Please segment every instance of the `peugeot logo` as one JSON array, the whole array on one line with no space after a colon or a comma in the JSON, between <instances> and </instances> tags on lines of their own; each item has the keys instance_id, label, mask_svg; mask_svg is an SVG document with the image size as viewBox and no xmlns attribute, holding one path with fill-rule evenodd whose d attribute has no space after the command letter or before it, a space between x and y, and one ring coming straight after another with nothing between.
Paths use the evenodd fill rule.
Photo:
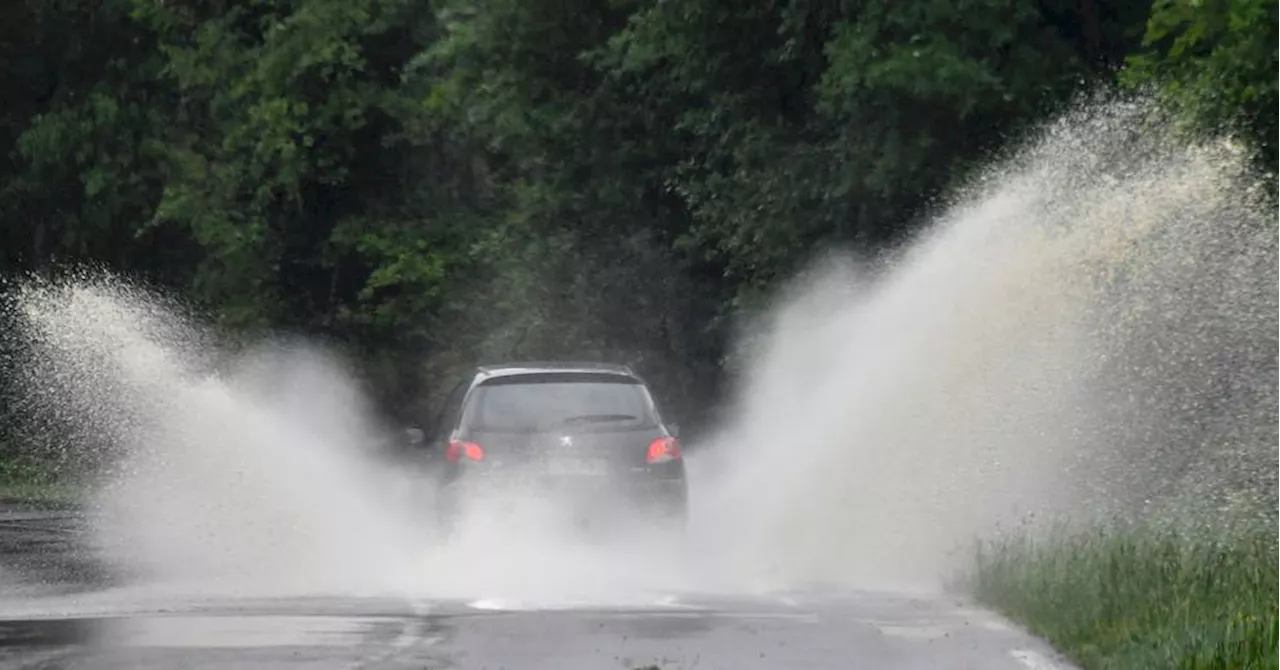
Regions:
<instances>
[{"instance_id":1,"label":"peugeot logo","mask_svg":"<svg viewBox=\"0 0 1280 670\"><path fill-rule=\"evenodd\" d=\"M564 447L571 447L573 444L572 436L560 436L560 445Z\"/></svg>"}]
</instances>

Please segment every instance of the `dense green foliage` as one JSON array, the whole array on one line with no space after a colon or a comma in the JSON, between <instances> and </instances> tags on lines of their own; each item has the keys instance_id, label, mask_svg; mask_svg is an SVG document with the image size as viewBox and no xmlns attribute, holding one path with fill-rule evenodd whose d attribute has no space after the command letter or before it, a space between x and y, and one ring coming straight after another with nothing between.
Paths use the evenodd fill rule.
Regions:
<instances>
[{"instance_id":1,"label":"dense green foliage","mask_svg":"<svg viewBox=\"0 0 1280 670\"><path fill-rule=\"evenodd\" d=\"M475 360L554 356L609 357L631 361L653 377L674 407L707 407L718 393L730 320L824 245L841 242L870 249L909 234L933 198L980 160L1092 79L1106 79L1138 43L1147 8L1126 3L931 0L913 4L789 0L761 3L504 0L103 0L92 5L60 0L18 0L0 9L0 85L8 102L0 112L0 274L89 261L171 288L208 311L229 334L281 328L329 337L363 359L385 401L401 414L423 410L456 369Z\"/></svg>"},{"instance_id":2,"label":"dense green foliage","mask_svg":"<svg viewBox=\"0 0 1280 670\"><path fill-rule=\"evenodd\" d=\"M88 261L171 288L205 310L230 334L277 328L328 337L362 359L391 411L408 415L429 409L455 369L480 359L564 356L622 358L649 374L675 408L707 407L718 391L730 320L822 247L837 242L870 251L910 234L938 196L996 149L1079 91L1117 78L1139 86L1154 82L1197 124L1236 126L1275 164L1276 3L1262 0L1124 2L987 0L718 2L714 0L555 2L544 0L101 0L19 0L0 7L0 144L0 276Z\"/></svg>"},{"instance_id":3,"label":"dense green foliage","mask_svg":"<svg viewBox=\"0 0 1280 670\"><path fill-rule=\"evenodd\" d=\"M986 544L980 553L973 584L978 598L1026 625L1088 670L1110 668L1253 669L1274 668L1280 660L1280 629L1277 617L1278 559L1274 519L1245 530L1152 528L1123 525L1074 534L1065 533L1041 540L1013 537Z\"/></svg>"},{"instance_id":4,"label":"dense green foliage","mask_svg":"<svg viewBox=\"0 0 1280 670\"><path fill-rule=\"evenodd\" d=\"M1164 96L1183 108L1194 125L1216 130L1226 128L1253 138L1261 166L1274 173L1277 166L1277 109L1280 104L1276 71L1280 65L1280 51L1277 47L1276 25L1280 18L1280 4L1263 0L1219 0L1211 2L1193 2L1186 0L1156 0L1144 40L1145 49L1129 57L1132 66L1124 75L1130 84L1162 84Z\"/></svg>"}]
</instances>

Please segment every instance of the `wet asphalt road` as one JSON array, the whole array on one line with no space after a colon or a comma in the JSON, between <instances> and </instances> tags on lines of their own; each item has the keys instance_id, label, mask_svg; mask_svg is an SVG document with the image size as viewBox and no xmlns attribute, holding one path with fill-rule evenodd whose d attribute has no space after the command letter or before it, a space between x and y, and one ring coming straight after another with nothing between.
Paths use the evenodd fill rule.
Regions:
<instances>
[{"instance_id":1,"label":"wet asphalt road","mask_svg":"<svg viewBox=\"0 0 1280 670\"><path fill-rule=\"evenodd\" d=\"M84 669L215 668L273 667L317 669L486 668L578 670L656 668L671 669L836 668L1041 670L1070 668L1042 643L997 617L958 599L855 592L835 594L796 593L734 598L674 594L627 606L539 609L495 597L473 600L428 600L389 598L293 598L280 600L144 598L122 585L76 550L80 526L73 513L0 507L0 668Z\"/></svg>"}]
</instances>

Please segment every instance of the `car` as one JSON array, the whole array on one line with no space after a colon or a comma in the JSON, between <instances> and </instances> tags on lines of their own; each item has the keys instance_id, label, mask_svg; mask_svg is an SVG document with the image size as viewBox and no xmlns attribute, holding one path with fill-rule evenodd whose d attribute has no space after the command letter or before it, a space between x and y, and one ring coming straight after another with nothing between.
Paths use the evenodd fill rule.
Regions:
<instances>
[{"instance_id":1,"label":"car","mask_svg":"<svg viewBox=\"0 0 1280 670\"><path fill-rule=\"evenodd\" d=\"M416 432L427 444L429 460L434 463L440 491L439 519L446 528L453 528L468 501L487 495L505 499L512 505L519 505L517 493L531 494L537 500L550 500L581 528L628 518L668 530L683 531L687 515L688 487L677 425L665 423L648 385L628 365L566 362L532 362L478 366L453 389L429 439Z\"/></svg>"}]
</instances>

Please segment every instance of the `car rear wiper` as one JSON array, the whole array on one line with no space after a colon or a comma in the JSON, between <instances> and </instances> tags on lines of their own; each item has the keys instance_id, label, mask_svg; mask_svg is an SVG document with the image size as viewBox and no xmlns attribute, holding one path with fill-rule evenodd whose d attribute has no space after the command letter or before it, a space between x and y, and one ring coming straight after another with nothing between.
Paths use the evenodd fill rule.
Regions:
<instances>
[{"instance_id":1,"label":"car rear wiper","mask_svg":"<svg viewBox=\"0 0 1280 670\"><path fill-rule=\"evenodd\" d=\"M567 417L561 422L565 424L590 423L600 423L636 420L638 417L632 415L620 414L590 414Z\"/></svg>"}]
</instances>

